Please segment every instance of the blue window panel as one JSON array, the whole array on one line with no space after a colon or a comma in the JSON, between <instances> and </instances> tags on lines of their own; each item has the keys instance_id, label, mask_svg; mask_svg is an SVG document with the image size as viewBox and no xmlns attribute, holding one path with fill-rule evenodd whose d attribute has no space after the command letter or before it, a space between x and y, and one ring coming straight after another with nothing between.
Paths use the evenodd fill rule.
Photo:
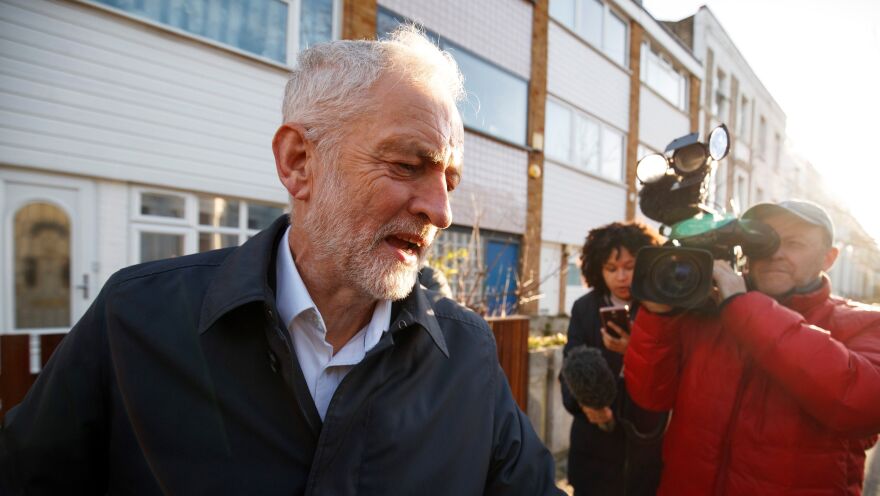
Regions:
<instances>
[{"instance_id":1,"label":"blue window panel","mask_svg":"<svg viewBox=\"0 0 880 496\"><path fill-rule=\"evenodd\" d=\"M426 32L427 36L454 57L464 78L466 97L458 106L465 126L511 143L522 145L526 144L528 101L528 81L510 73L460 47L456 46L432 32ZM381 38L393 31L399 24L409 21L386 9L379 8L377 16L377 34Z\"/></svg>"},{"instance_id":2,"label":"blue window panel","mask_svg":"<svg viewBox=\"0 0 880 496\"><path fill-rule=\"evenodd\" d=\"M517 298L516 294L519 254L519 243L511 241L487 240L485 255L484 259L487 266L486 286L485 290L488 314L492 316L514 314L517 309Z\"/></svg>"},{"instance_id":3,"label":"blue window panel","mask_svg":"<svg viewBox=\"0 0 880 496\"><path fill-rule=\"evenodd\" d=\"M92 0L121 10L133 15L163 24L228 45L256 55L286 64L287 50L288 3L278 0ZM323 2L306 0L303 5L304 14L314 5ZM315 19L303 19L302 25ZM332 18L330 24L332 30Z\"/></svg>"},{"instance_id":4,"label":"blue window panel","mask_svg":"<svg viewBox=\"0 0 880 496\"><path fill-rule=\"evenodd\" d=\"M444 42L442 47L453 55L464 77L464 84L467 95L466 99L458 105L465 125L488 134L516 144L525 144L527 119L528 87L527 82L499 68L484 61L464 50Z\"/></svg>"},{"instance_id":5,"label":"blue window panel","mask_svg":"<svg viewBox=\"0 0 880 496\"><path fill-rule=\"evenodd\" d=\"M300 22L300 28L299 49L303 50L314 44L332 40L333 18L333 0L302 0L302 4Z\"/></svg>"}]
</instances>

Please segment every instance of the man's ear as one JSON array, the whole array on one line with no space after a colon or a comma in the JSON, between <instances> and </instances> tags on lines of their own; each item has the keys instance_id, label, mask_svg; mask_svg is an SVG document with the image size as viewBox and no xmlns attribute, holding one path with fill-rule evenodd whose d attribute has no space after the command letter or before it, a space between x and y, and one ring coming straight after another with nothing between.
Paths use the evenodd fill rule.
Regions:
<instances>
[{"instance_id":1,"label":"man's ear","mask_svg":"<svg viewBox=\"0 0 880 496\"><path fill-rule=\"evenodd\" d=\"M823 261L823 271L827 272L833 265L837 258L839 254L839 249L833 246L828 249L825 255Z\"/></svg>"},{"instance_id":2,"label":"man's ear","mask_svg":"<svg viewBox=\"0 0 880 496\"><path fill-rule=\"evenodd\" d=\"M292 198L296 200L308 200L312 183L311 159L313 159L314 149L311 142L306 139L305 130L300 124L284 123L276 132L273 139L272 146L276 162L276 168L280 180Z\"/></svg>"}]
</instances>

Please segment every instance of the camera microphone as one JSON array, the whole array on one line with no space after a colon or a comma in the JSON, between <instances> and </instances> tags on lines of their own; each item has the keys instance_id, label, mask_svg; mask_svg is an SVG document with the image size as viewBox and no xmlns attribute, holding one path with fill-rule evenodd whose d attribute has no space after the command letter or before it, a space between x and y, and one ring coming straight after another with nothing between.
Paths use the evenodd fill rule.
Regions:
<instances>
[{"instance_id":1,"label":"camera microphone","mask_svg":"<svg viewBox=\"0 0 880 496\"><path fill-rule=\"evenodd\" d=\"M611 406L617 394L617 381L607 362L603 356L600 350L582 345L571 350L563 361L562 370L562 375L572 394L579 404L590 408L599 410ZM613 420L598 426L605 431L612 431L615 424Z\"/></svg>"}]
</instances>

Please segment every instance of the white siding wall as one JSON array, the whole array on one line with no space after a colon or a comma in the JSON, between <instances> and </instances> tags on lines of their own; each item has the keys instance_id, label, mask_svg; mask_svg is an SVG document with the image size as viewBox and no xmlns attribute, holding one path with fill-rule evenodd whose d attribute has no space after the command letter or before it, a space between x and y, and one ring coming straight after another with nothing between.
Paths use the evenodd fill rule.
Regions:
<instances>
[{"instance_id":1,"label":"white siding wall","mask_svg":"<svg viewBox=\"0 0 880 496\"><path fill-rule=\"evenodd\" d=\"M454 224L473 225L477 223L484 228L516 233L523 233L525 229L528 154L523 150L502 144L475 134L467 132L465 136L464 169L461 184L451 196Z\"/></svg>"},{"instance_id":2,"label":"white siding wall","mask_svg":"<svg viewBox=\"0 0 880 496\"><path fill-rule=\"evenodd\" d=\"M284 70L82 4L63 1L33 0L10 0L0 4L0 152L4 163L124 181L131 180L165 186L282 202L286 199L277 181L270 145L274 131L280 121L280 105L285 77Z\"/></svg>"},{"instance_id":3,"label":"white siding wall","mask_svg":"<svg viewBox=\"0 0 880 496\"><path fill-rule=\"evenodd\" d=\"M98 287L102 287L114 272L126 266L138 262L127 257L130 252L130 240L128 227L131 214L130 210L129 187L124 183L112 181L97 181L97 233Z\"/></svg>"},{"instance_id":4,"label":"white siding wall","mask_svg":"<svg viewBox=\"0 0 880 496\"><path fill-rule=\"evenodd\" d=\"M526 79L530 79L530 64L532 21L532 7L531 2L503 0L447 0L443 1L429 0L381 0L379 4L405 17L421 23L428 29Z\"/></svg>"},{"instance_id":5,"label":"white siding wall","mask_svg":"<svg viewBox=\"0 0 880 496\"><path fill-rule=\"evenodd\" d=\"M559 308L559 294L561 254L562 245L553 243L542 243L541 247L540 270L541 283L539 291L543 296L539 301L539 314L546 315L558 315L566 310Z\"/></svg>"},{"instance_id":6,"label":"white siding wall","mask_svg":"<svg viewBox=\"0 0 880 496\"><path fill-rule=\"evenodd\" d=\"M550 242L558 242L576 245L581 245L587 232L591 229L610 222L623 220L625 216L625 190L623 186L610 183L551 162L546 162L544 173L543 218L542 240Z\"/></svg>"},{"instance_id":7,"label":"white siding wall","mask_svg":"<svg viewBox=\"0 0 880 496\"><path fill-rule=\"evenodd\" d=\"M643 85L640 91L639 138L642 143L651 148L662 152L671 140L692 132L688 115L676 108L667 101Z\"/></svg>"},{"instance_id":8,"label":"white siding wall","mask_svg":"<svg viewBox=\"0 0 880 496\"><path fill-rule=\"evenodd\" d=\"M588 45L551 20L549 28L548 51L548 92L557 96L624 131L628 130L629 92L629 74L622 68L601 55Z\"/></svg>"}]
</instances>

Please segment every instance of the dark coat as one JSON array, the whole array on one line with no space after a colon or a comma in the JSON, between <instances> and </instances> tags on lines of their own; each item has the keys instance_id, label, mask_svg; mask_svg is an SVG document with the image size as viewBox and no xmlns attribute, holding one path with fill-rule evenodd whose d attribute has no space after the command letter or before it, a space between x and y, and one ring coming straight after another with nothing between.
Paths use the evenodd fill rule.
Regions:
<instances>
[{"instance_id":1,"label":"dark coat","mask_svg":"<svg viewBox=\"0 0 880 496\"><path fill-rule=\"evenodd\" d=\"M604 495L653 495L656 490L662 466L661 457L662 432L666 421L666 414L645 411L634 404L628 394L622 378L618 380L618 396L612 408L616 422L614 431L606 432L589 422L560 376L560 381L564 406L574 417L571 430L568 466L568 478L577 493ZM591 292L574 301L568 331L568 341L564 348L565 355L575 347L582 345L599 349L615 376L620 376L624 356L606 348L602 341L599 308L610 304L596 291Z\"/></svg>"},{"instance_id":2,"label":"dark coat","mask_svg":"<svg viewBox=\"0 0 880 496\"><path fill-rule=\"evenodd\" d=\"M130 267L114 275L78 324L63 341L22 404L8 412L0 441L0 463L9 486L1 493L56 494L490 494L555 494L553 461L513 399L498 361L493 336L482 318L450 301L416 287L411 295L394 305L390 331L340 383L322 423L303 379L289 335L278 318L274 297L275 250L288 221L283 217L242 246Z\"/></svg>"}]
</instances>

